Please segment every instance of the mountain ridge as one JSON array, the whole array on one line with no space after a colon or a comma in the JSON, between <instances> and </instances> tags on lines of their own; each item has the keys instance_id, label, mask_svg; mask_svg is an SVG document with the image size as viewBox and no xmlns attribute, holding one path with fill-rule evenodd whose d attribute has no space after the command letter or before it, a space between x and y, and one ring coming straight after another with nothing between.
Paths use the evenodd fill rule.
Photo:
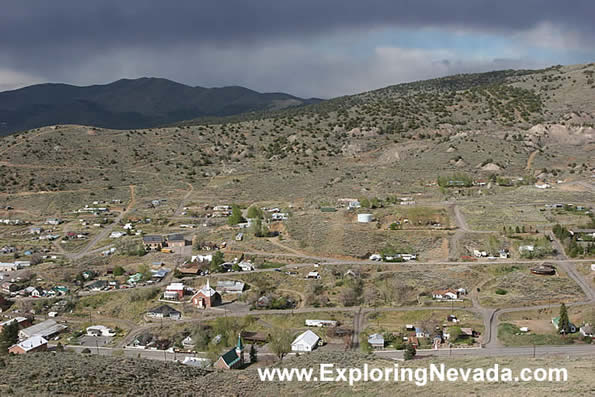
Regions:
<instances>
[{"instance_id":1,"label":"mountain ridge","mask_svg":"<svg viewBox=\"0 0 595 397\"><path fill-rule=\"evenodd\" d=\"M281 92L262 93L240 86L231 86L208 88L200 86L190 86L167 79L151 77L144 77L136 79L120 79L110 83L85 86L79 86L62 83L44 83L7 91L0 92L0 136L29 129L58 124L82 124L105 128L122 129L149 128L200 117L224 117L254 111L285 108L319 102L316 98L305 99Z\"/></svg>"}]
</instances>

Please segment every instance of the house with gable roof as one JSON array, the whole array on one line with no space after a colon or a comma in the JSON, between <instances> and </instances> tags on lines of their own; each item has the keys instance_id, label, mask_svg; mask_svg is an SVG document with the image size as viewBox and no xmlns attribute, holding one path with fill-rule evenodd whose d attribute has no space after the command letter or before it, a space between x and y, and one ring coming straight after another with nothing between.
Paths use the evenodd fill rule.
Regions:
<instances>
[{"instance_id":1,"label":"house with gable roof","mask_svg":"<svg viewBox=\"0 0 595 397\"><path fill-rule=\"evenodd\" d=\"M240 368L244 363L244 346L240 335L239 333L236 346L232 348L219 357L213 366L218 369L224 369L224 370Z\"/></svg>"},{"instance_id":2,"label":"house with gable roof","mask_svg":"<svg viewBox=\"0 0 595 397\"><path fill-rule=\"evenodd\" d=\"M221 305L222 301L221 296L217 291L210 287L210 283L208 279L206 285L201 288L197 293L193 295L191 299L191 303L199 308L209 308L215 306Z\"/></svg>"}]
</instances>

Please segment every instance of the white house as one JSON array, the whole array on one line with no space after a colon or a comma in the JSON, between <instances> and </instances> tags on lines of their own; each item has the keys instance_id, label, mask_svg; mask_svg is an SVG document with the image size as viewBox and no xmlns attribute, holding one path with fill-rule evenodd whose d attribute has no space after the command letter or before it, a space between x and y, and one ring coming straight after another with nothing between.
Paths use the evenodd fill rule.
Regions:
<instances>
[{"instance_id":1,"label":"white house","mask_svg":"<svg viewBox=\"0 0 595 397\"><path fill-rule=\"evenodd\" d=\"M312 271L308 273L306 278L311 279L320 279L320 276L318 272L316 271Z\"/></svg>"},{"instance_id":2,"label":"white house","mask_svg":"<svg viewBox=\"0 0 595 397\"><path fill-rule=\"evenodd\" d=\"M519 246L519 252L523 253L524 252L534 252L535 247L532 245L521 245L523 246Z\"/></svg>"},{"instance_id":3,"label":"white house","mask_svg":"<svg viewBox=\"0 0 595 397\"><path fill-rule=\"evenodd\" d=\"M443 290L437 290L432 293L432 297L435 299L458 299L459 295L459 292L455 290L450 289L447 289Z\"/></svg>"},{"instance_id":4,"label":"white house","mask_svg":"<svg viewBox=\"0 0 595 397\"><path fill-rule=\"evenodd\" d=\"M376 333L377 334L373 334L368 337L368 342L372 348L379 349L383 349L384 347L385 342L384 337L382 334Z\"/></svg>"},{"instance_id":5,"label":"white house","mask_svg":"<svg viewBox=\"0 0 595 397\"><path fill-rule=\"evenodd\" d=\"M204 358L196 357L186 356L182 362L182 364L194 367L202 368L206 368L210 366L211 366L211 362L208 358Z\"/></svg>"},{"instance_id":6,"label":"white house","mask_svg":"<svg viewBox=\"0 0 595 397\"><path fill-rule=\"evenodd\" d=\"M301 334L292 342L291 346L291 350L295 352L310 352L316 348L320 340L320 338L313 332L308 330Z\"/></svg>"},{"instance_id":7,"label":"white house","mask_svg":"<svg viewBox=\"0 0 595 397\"><path fill-rule=\"evenodd\" d=\"M288 218L288 214L286 213L282 213L278 212L280 213L274 213L271 215L271 219L275 221L280 221L287 220Z\"/></svg>"},{"instance_id":8,"label":"white house","mask_svg":"<svg viewBox=\"0 0 595 397\"><path fill-rule=\"evenodd\" d=\"M593 328L590 324L586 324L579 328L579 330L580 334L586 337L593 337Z\"/></svg>"},{"instance_id":9,"label":"white house","mask_svg":"<svg viewBox=\"0 0 595 397\"><path fill-rule=\"evenodd\" d=\"M242 261L238 263L238 265L242 271L253 271L254 269L254 267L252 263L246 261Z\"/></svg>"},{"instance_id":10,"label":"white house","mask_svg":"<svg viewBox=\"0 0 595 397\"><path fill-rule=\"evenodd\" d=\"M416 260L417 257L416 254L400 254L400 257L405 261Z\"/></svg>"},{"instance_id":11,"label":"white house","mask_svg":"<svg viewBox=\"0 0 595 397\"><path fill-rule=\"evenodd\" d=\"M373 221L373 214L365 213L363 214L358 214L357 217L357 221L360 223L368 223Z\"/></svg>"},{"instance_id":12,"label":"white house","mask_svg":"<svg viewBox=\"0 0 595 397\"><path fill-rule=\"evenodd\" d=\"M126 233L117 231L112 231L109 237L112 238L120 238L126 235Z\"/></svg>"},{"instance_id":13,"label":"white house","mask_svg":"<svg viewBox=\"0 0 595 397\"><path fill-rule=\"evenodd\" d=\"M86 329L87 335L92 336L97 336L112 337L116 335L116 333L111 329L107 327L101 325L97 325L95 326L91 326Z\"/></svg>"},{"instance_id":14,"label":"white house","mask_svg":"<svg viewBox=\"0 0 595 397\"><path fill-rule=\"evenodd\" d=\"M305 324L306 326L315 327L333 327L337 326L337 321L331 320L319 320L307 319L305 320Z\"/></svg>"},{"instance_id":15,"label":"white house","mask_svg":"<svg viewBox=\"0 0 595 397\"><path fill-rule=\"evenodd\" d=\"M209 264L212 260L212 254L207 254L209 255L200 255L192 256L191 261L192 262L202 262L200 263L209 262Z\"/></svg>"}]
</instances>

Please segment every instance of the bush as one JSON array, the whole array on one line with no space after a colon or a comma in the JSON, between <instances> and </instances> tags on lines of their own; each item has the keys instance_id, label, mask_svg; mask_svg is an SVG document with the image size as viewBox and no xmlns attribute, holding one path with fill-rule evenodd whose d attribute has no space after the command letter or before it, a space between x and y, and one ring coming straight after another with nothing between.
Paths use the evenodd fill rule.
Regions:
<instances>
[{"instance_id":1,"label":"bush","mask_svg":"<svg viewBox=\"0 0 595 397\"><path fill-rule=\"evenodd\" d=\"M508 291L504 289L499 288L497 289L496 289L495 293L498 295L506 295Z\"/></svg>"},{"instance_id":2,"label":"bush","mask_svg":"<svg viewBox=\"0 0 595 397\"><path fill-rule=\"evenodd\" d=\"M82 350L81 353L84 354L90 354L91 352L92 351L88 348L86 348Z\"/></svg>"},{"instance_id":3,"label":"bush","mask_svg":"<svg viewBox=\"0 0 595 397\"><path fill-rule=\"evenodd\" d=\"M414 358L416 354L416 350L414 346L410 343L409 342L406 346L406 349L404 353L404 359L406 360L410 360Z\"/></svg>"}]
</instances>

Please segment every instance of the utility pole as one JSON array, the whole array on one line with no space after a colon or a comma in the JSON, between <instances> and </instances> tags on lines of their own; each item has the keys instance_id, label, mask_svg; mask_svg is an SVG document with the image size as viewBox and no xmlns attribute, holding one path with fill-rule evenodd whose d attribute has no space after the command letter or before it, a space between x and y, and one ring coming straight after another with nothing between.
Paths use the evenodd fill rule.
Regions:
<instances>
[{"instance_id":1,"label":"utility pole","mask_svg":"<svg viewBox=\"0 0 595 397\"><path fill-rule=\"evenodd\" d=\"M533 358L535 358L536 354L536 346L534 342L533 347Z\"/></svg>"}]
</instances>

